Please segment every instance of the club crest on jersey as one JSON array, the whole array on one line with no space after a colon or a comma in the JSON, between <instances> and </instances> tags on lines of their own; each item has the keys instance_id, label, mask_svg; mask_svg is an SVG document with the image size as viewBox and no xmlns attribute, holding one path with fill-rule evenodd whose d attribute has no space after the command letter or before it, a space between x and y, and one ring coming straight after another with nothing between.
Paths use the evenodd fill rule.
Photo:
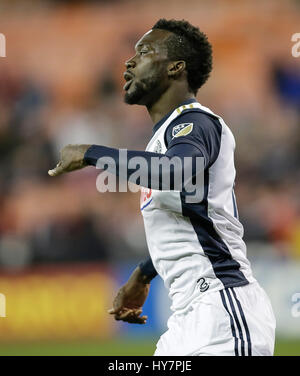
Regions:
<instances>
[{"instance_id":1,"label":"club crest on jersey","mask_svg":"<svg viewBox=\"0 0 300 376\"><path fill-rule=\"evenodd\" d=\"M173 127L172 132L172 137L175 138L188 135L188 134L192 132L193 128L193 123L181 123L183 124L179 124Z\"/></svg>"}]
</instances>

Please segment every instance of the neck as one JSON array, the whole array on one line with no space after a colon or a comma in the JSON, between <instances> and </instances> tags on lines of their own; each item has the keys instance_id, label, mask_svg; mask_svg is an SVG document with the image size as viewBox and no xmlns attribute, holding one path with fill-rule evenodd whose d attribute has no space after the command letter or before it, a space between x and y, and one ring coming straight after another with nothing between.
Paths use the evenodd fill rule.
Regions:
<instances>
[{"instance_id":1,"label":"neck","mask_svg":"<svg viewBox=\"0 0 300 376\"><path fill-rule=\"evenodd\" d=\"M173 86L166 90L156 102L148 106L147 104L147 109L151 118L153 123L155 124L161 119L169 112L180 105L184 101L194 98L195 96L184 88L176 86L177 87Z\"/></svg>"}]
</instances>

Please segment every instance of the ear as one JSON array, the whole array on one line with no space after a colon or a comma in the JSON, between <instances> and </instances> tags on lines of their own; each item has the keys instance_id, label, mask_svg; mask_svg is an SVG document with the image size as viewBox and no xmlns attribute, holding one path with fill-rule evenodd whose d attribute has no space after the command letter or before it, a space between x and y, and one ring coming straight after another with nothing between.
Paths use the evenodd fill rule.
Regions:
<instances>
[{"instance_id":1,"label":"ear","mask_svg":"<svg viewBox=\"0 0 300 376\"><path fill-rule=\"evenodd\" d=\"M186 69L186 65L185 61L182 60L180 61L173 62L168 65L168 75L171 77L173 77L180 74Z\"/></svg>"}]
</instances>

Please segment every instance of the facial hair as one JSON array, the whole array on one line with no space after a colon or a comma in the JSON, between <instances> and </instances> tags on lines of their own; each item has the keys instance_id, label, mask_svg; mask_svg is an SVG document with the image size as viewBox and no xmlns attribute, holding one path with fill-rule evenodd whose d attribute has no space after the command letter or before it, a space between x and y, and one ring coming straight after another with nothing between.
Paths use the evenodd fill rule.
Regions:
<instances>
[{"instance_id":1,"label":"facial hair","mask_svg":"<svg viewBox=\"0 0 300 376\"><path fill-rule=\"evenodd\" d=\"M154 94L157 98L158 94L158 90L160 83L161 79L160 75L155 75L139 81L133 81L128 91L125 93L124 98L125 103L130 104L148 104L144 102L147 98L147 102Z\"/></svg>"}]
</instances>

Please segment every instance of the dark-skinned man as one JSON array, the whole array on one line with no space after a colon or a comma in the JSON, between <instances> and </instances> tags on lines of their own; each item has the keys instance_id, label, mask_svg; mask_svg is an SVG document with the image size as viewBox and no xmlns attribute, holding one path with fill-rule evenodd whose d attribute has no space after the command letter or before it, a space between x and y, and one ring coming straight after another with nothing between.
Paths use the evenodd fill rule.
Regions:
<instances>
[{"instance_id":1,"label":"dark-skinned man","mask_svg":"<svg viewBox=\"0 0 300 376\"><path fill-rule=\"evenodd\" d=\"M274 350L275 320L269 299L252 274L251 267L246 255L246 246L242 239L243 227L239 221L234 191L235 172L234 161L235 139L222 118L196 101L196 94L208 78L212 69L212 49L205 34L188 22L161 19L136 43L134 56L126 62L125 83L125 103L145 105L154 125L152 135L145 151L128 150L125 162L120 156L119 150L99 145L68 145L61 152L60 162L48 175L55 176L91 165L95 165L103 158L113 161L112 165L106 163L107 170L130 181L134 169L129 167L129 161L136 157L144 158L146 167L140 169L141 176L139 182L142 188L141 207L150 257L138 265L126 283L120 289L109 312L117 319L132 323L146 324L147 317L142 315L142 308L148 294L151 281L157 274L162 278L171 298L173 313L168 321L168 329L158 340L155 355L233 355L237 356L272 355ZM176 157L183 162L188 158L191 166L191 181L202 174L201 187L201 200L190 200L185 179L180 180L182 189L178 189L174 181L174 173L180 171L183 176L187 167L184 163L169 170L170 186L164 186L162 173L155 171L151 162L155 157L170 159ZM155 176L149 180L149 171Z\"/></svg>"}]
</instances>

